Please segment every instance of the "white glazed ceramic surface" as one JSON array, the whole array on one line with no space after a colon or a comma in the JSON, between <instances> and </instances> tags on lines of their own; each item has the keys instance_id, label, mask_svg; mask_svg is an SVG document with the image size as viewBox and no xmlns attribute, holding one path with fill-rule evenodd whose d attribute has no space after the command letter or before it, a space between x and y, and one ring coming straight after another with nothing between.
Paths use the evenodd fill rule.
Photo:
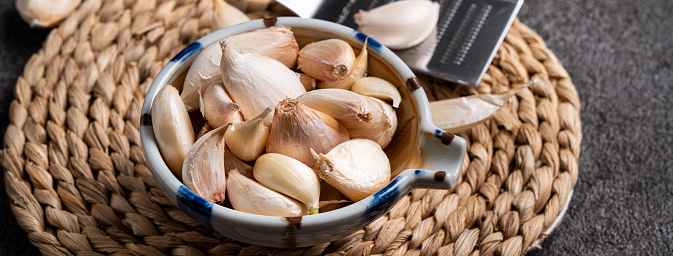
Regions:
<instances>
[{"instance_id":1,"label":"white glazed ceramic surface","mask_svg":"<svg viewBox=\"0 0 673 256\"><path fill-rule=\"evenodd\" d=\"M401 198L415 188L452 189L457 182L465 155L466 143L464 139L438 129L432 122L427 97L411 70L391 51L372 39L367 42L370 59L370 73L387 79L398 85L403 98L402 106L397 111L399 126L393 142L386 148L395 177L387 186L367 198L340 209L320 214L298 217L273 217L244 213L209 202L188 189L172 173L165 164L157 147L151 124L161 118L150 116L153 99L165 85L174 83L180 76L185 74L197 54L207 46L232 35L263 28L268 24L290 26L300 44L328 38L339 38L348 42L357 49L361 48L366 36L356 30L326 21L288 17L282 17L275 20L255 20L216 31L194 42L176 56L161 70L148 91L142 109L142 123L140 130L143 148L148 165L158 183L169 199L190 216L204 225L232 239L256 245L287 248L309 246L335 240L355 232L387 212Z\"/></svg>"}]
</instances>

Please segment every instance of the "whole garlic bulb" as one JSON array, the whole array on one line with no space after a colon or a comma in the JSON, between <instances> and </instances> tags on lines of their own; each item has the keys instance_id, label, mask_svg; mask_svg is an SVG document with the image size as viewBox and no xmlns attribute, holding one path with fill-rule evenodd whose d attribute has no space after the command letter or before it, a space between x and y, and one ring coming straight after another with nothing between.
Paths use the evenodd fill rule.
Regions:
<instances>
[{"instance_id":1,"label":"whole garlic bulb","mask_svg":"<svg viewBox=\"0 0 673 256\"><path fill-rule=\"evenodd\" d=\"M268 107L274 106L287 97L295 98L306 92L297 74L276 60L264 56L249 52L240 52L229 46L227 42L224 41L220 43L222 51L222 58L220 68L223 83L227 91L234 101L239 104L242 114L246 120L253 119Z\"/></svg>"},{"instance_id":2,"label":"whole garlic bulb","mask_svg":"<svg viewBox=\"0 0 673 256\"><path fill-rule=\"evenodd\" d=\"M289 27L276 26L239 34L227 38L228 45L232 48L256 53L279 61L289 68L293 68L296 62L299 48L295 38ZM199 106L199 95L205 92L208 86L217 81L221 81L220 64L222 57L222 49L218 43L206 47L195 59L189 69L185 78L184 84L181 96L188 111L195 111Z\"/></svg>"},{"instance_id":3,"label":"whole garlic bulb","mask_svg":"<svg viewBox=\"0 0 673 256\"><path fill-rule=\"evenodd\" d=\"M368 11L359 10L361 11L354 15L355 21L358 25L358 30L365 34L369 35L387 47L396 50L405 49L417 45L427 38L434 30L438 20L440 7L439 3L428 0L402 0L383 5Z\"/></svg>"},{"instance_id":4,"label":"whole garlic bulb","mask_svg":"<svg viewBox=\"0 0 673 256\"><path fill-rule=\"evenodd\" d=\"M227 183L227 192L229 200L235 210L255 214L273 216L289 217L307 215L308 213L303 203L268 188L241 174L235 169L229 172Z\"/></svg>"},{"instance_id":5,"label":"whole garlic bulb","mask_svg":"<svg viewBox=\"0 0 673 256\"><path fill-rule=\"evenodd\" d=\"M282 193L302 202L307 206L311 214L317 214L319 209L320 191L319 179L317 175L311 168L291 157L275 153L268 153L261 156L257 159L253 168L253 174L256 180L267 187Z\"/></svg>"},{"instance_id":6,"label":"whole garlic bulb","mask_svg":"<svg viewBox=\"0 0 673 256\"><path fill-rule=\"evenodd\" d=\"M321 178L338 190L351 200L357 202L374 193L384 187L390 180L391 174L390 163L387 156L378 144L370 140L362 139L353 139L340 144L335 147L327 154L313 154L317 162L313 168Z\"/></svg>"},{"instance_id":7,"label":"whole garlic bulb","mask_svg":"<svg viewBox=\"0 0 673 256\"><path fill-rule=\"evenodd\" d=\"M45 28L53 26L57 24L74 11L78 7L82 0L16 0L16 7L21 17L32 27L36 27Z\"/></svg>"},{"instance_id":8,"label":"whole garlic bulb","mask_svg":"<svg viewBox=\"0 0 673 256\"><path fill-rule=\"evenodd\" d=\"M182 177L182 167L184 159L194 142L194 133L188 113L176 89L172 85L167 85L161 89L155 97L152 106L151 114L153 131L157 142L157 145L164 160L173 173L178 177Z\"/></svg>"},{"instance_id":9,"label":"whole garlic bulb","mask_svg":"<svg viewBox=\"0 0 673 256\"><path fill-rule=\"evenodd\" d=\"M224 201L226 194L226 177L224 157L225 153L225 133L229 125L225 125L209 132L196 141L185 158L182 173L182 179L186 186L204 198L212 202L217 203Z\"/></svg>"},{"instance_id":10,"label":"whole garlic bulb","mask_svg":"<svg viewBox=\"0 0 673 256\"><path fill-rule=\"evenodd\" d=\"M325 114L305 106L301 101L290 99L285 99L276 107L266 148L266 153L279 153L296 159L308 166L314 166L315 160L311 154L310 150L312 149L319 153L327 153L335 146L349 139L348 131L333 118Z\"/></svg>"},{"instance_id":11,"label":"whole garlic bulb","mask_svg":"<svg viewBox=\"0 0 673 256\"><path fill-rule=\"evenodd\" d=\"M330 81L334 82L346 78L352 71L355 60L355 54L349 43L339 39L329 39L310 43L302 48L299 52L297 61L298 65L298 69L310 76L323 81Z\"/></svg>"}]
</instances>

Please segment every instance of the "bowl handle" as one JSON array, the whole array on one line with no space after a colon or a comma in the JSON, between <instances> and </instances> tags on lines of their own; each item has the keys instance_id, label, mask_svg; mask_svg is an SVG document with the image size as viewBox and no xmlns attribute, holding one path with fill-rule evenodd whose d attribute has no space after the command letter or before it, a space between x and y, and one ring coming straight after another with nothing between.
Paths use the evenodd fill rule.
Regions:
<instances>
[{"instance_id":1,"label":"bowl handle","mask_svg":"<svg viewBox=\"0 0 673 256\"><path fill-rule=\"evenodd\" d=\"M420 137L421 158L423 162L423 169L411 169L403 171L400 175L410 175L413 181L414 187L419 188L446 189L452 189L456 184L460 176L466 152L466 142L463 138L437 128L433 124L434 131L422 131Z\"/></svg>"}]
</instances>

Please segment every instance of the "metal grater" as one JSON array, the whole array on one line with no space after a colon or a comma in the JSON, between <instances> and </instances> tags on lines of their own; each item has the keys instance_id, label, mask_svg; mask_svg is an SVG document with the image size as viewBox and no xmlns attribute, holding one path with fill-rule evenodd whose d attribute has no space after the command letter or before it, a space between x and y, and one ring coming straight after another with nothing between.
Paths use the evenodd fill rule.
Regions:
<instances>
[{"instance_id":1,"label":"metal grater","mask_svg":"<svg viewBox=\"0 0 673 256\"><path fill-rule=\"evenodd\" d=\"M430 36L419 45L408 49L395 51L397 55L415 71L457 83L474 86L478 84L493 58L518 12L524 0L432 0L440 4L440 14L434 35ZM276 0L301 17L322 19L335 22L356 29L357 25L354 21L353 15L360 10L369 10L396 0Z\"/></svg>"}]
</instances>

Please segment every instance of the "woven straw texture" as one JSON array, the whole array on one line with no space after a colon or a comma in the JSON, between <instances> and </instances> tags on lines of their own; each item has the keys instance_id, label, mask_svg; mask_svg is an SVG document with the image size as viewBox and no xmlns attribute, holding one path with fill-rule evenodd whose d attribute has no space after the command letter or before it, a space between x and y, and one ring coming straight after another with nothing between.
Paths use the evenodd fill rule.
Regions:
<instances>
[{"instance_id":1,"label":"woven straw texture","mask_svg":"<svg viewBox=\"0 0 673 256\"><path fill-rule=\"evenodd\" d=\"M47 255L97 255L101 254L174 255L228 254L239 255L267 254L300 255L332 254L339 255L521 255L540 238L561 212L578 177L577 159L580 153L581 130L579 97L567 73L539 36L518 21L514 23L480 85L472 88L456 86L422 76L428 96L433 100L472 94L501 92L537 77L541 82L520 92L493 118L459 134L467 140L469 145L460 182L453 191L417 189L402 199L391 211L362 230L334 242L292 250L270 249L236 242L201 226L174 206L158 187L146 165L140 144L139 115L145 92L164 64L187 44L210 32L212 1L176 0L87 0L57 28L51 31L42 49L29 60L16 84L2 156L6 189L12 201L11 207L19 224L26 231L31 242ZM255 18L280 10L273 4L266 10L255 10L251 4L248 9Z\"/></svg>"}]
</instances>

